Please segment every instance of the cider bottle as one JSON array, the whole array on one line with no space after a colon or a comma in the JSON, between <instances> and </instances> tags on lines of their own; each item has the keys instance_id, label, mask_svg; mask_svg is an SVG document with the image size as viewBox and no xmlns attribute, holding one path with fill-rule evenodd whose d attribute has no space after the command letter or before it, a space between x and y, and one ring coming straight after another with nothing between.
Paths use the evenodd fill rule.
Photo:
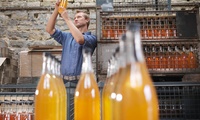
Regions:
<instances>
[{"instance_id":1,"label":"cider bottle","mask_svg":"<svg viewBox=\"0 0 200 120\"><path fill-rule=\"evenodd\" d=\"M61 8L59 7L67 8L68 0L61 0L61 3L60 1L58 12L61 14L63 12Z\"/></svg>"},{"instance_id":2,"label":"cider bottle","mask_svg":"<svg viewBox=\"0 0 200 120\"><path fill-rule=\"evenodd\" d=\"M147 62L147 67L151 69L152 67L153 69L152 65L152 61L151 54L150 55L151 52L149 47L147 50L147 60L146 64Z\"/></svg>"},{"instance_id":3,"label":"cider bottle","mask_svg":"<svg viewBox=\"0 0 200 120\"><path fill-rule=\"evenodd\" d=\"M168 46L166 54L167 60L167 68L171 69L174 68L174 59L172 51L170 46Z\"/></svg>"},{"instance_id":4,"label":"cider bottle","mask_svg":"<svg viewBox=\"0 0 200 120\"><path fill-rule=\"evenodd\" d=\"M115 115L114 113L113 115L114 111L114 101L116 96L115 89L116 85L119 84L118 82L121 71L122 72L120 68L122 67L120 66L124 64L123 58L124 50L124 36L123 34L119 41L119 48L117 48L113 58L114 58L113 63L112 65L114 66L113 69L114 67L113 75L107 84L107 89L105 90L105 94L103 102L108 105L103 109L103 111L105 116L104 116L103 120L112 120Z\"/></svg>"},{"instance_id":5,"label":"cider bottle","mask_svg":"<svg viewBox=\"0 0 200 120\"><path fill-rule=\"evenodd\" d=\"M190 51L188 55L188 64L189 68L197 68L198 67L197 60L197 59L194 52L192 45L190 45Z\"/></svg>"},{"instance_id":6,"label":"cider bottle","mask_svg":"<svg viewBox=\"0 0 200 120\"><path fill-rule=\"evenodd\" d=\"M118 74L117 73L117 67L116 56L112 56L111 63L111 71L112 71L110 79L107 81L106 85L106 89L104 89L103 94L104 95L102 99L103 100L102 102L104 106L102 110L103 116L102 120L111 120L112 118L112 110L113 112L112 108L111 95L115 85Z\"/></svg>"},{"instance_id":7,"label":"cider bottle","mask_svg":"<svg viewBox=\"0 0 200 120\"><path fill-rule=\"evenodd\" d=\"M82 70L81 74L80 79L75 90L74 101L74 119L77 120L100 120L100 94L99 90L95 77L92 66L91 58L91 54L89 51L89 50L84 49L83 52L83 56L84 60L82 64Z\"/></svg>"},{"instance_id":8,"label":"cider bottle","mask_svg":"<svg viewBox=\"0 0 200 120\"><path fill-rule=\"evenodd\" d=\"M35 116L35 120L48 120L52 119L53 120L57 120L60 118L59 116L60 106L59 108L60 100L59 102L60 97L58 96L60 96L59 92L58 85L52 74L51 67L52 62L51 61L50 54L46 53L43 56L43 69L42 74L38 83L35 93L35 110L34 108Z\"/></svg>"},{"instance_id":9,"label":"cider bottle","mask_svg":"<svg viewBox=\"0 0 200 120\"><path fill-rule=\"evenodd\" d=\"M152 52L152 68L156 68L156 69L160 68L160 59L157 51L156 50L156 49L153 45Z\"/></svg>"},{"instance_id":10,"label":"cider bottle","mask_svg":"<svg viewBox=\"0 0 200 120\"><path fill-rule=\"evenodd\" d=\"M182 45L182 56L181 54L182 58L182 68L188 68L188 57L187 52L184 45L183 47Z\"/></svg>"},{"instance_id":11,"label":"cider bottle","mask_svg":"<svg viewBox=\"0 0 200 120\"><path fill-rule=\"evenodd\" d=\"M118 106L117 111L119 112L117 120L157 120L159 119L158 108L158 102L157 98L156 91L153 85L147 69L144 57L142 50L140 35L140 29L139 31L140 26L138 24L128 25L128 29L126 33L127 41L127 42L131 45L127 46L127 54L128 58L126 70L126 75L123 79L121 83L118 87L119 92L116 96L116 105Z\"/></svg>"},{"instance_id":12,"label":"cider bottle","mask_svg":"<svg viewBox=\"0 0 200 120\"><path fill-rule=\"evenodd\" d=\"M60 64L59 60L54 57L54 59L53 59L55 63L54 62L55 74L53 74L53 76L56 80L58 82L58 86L60 87L58 87L60 94L60 105L59 103L60 109L60 119L62 120L66 120L67 118L67 97L66 88L64 84L62 77L61 79L60 70Z\"/></svg>"},{"instance_id":13,"label":"cider bottle","mask_svg":"<svg viewBox=\"0 0 200 120\"><path fill-rule=\"evenodd\" d=\"M177 46L175 46L175 59L174 57L175 68L180 68L180 64L182 64L178 62L181 62L180 57L180 55L179 50Z\"/></svg>"},{"instance_id":14,"label":"cider bottle","mask_svg":"<svg viewBox=\"0 0 200 120\"><path fill-rule=\"evenodd\" d=\"M101 100L102 106L102 120L105 120L107 115L106 116L106 112L107 114L106 109L108 105L106 101L106 92L108 88L108 82L110 81L112 74L111 70L112 71L111 63L112 64L110 61L112 60L109 60L108 63L107 73L107 77L104 83L103 89L102 92L102 102Z\"/></svg>"},{"instance_id":15,"label":"cider bottle","mask_svg":"<svg viewBox=\"0 0 200 120\"><path fill-rule=\"evenodd\" d=\"M120 107L117 104L116 100L117 94L120 94L120 86L123 80L123 79L126 75L126 61L125 56L126 58L126 52L125 43L126 37L124 33L121 37L119 44L120 48L119 46L120 49L119 52L119 60L118 65L119 63L119 68L117 74L117 76L115 80L116 81L114 85L114 89L112 89L111 99L112 107L112 119L115 120L119 119L119 115L121 114L118 107Z\"/></svg>"}]
</instances>

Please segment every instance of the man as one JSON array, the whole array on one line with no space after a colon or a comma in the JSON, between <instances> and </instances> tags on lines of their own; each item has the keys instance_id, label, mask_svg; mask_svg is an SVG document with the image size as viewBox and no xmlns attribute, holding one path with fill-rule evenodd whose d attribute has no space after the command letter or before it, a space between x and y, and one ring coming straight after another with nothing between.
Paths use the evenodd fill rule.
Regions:
<instances>
[{"instance_id":1,"label":"man","mask_svg":"<svg viewBox=\"0 0 200 120\"><path fill-rule=\"evenodd\" d=\"M90 24L90 19L88 14L82 11L77 11L74 18L74 22L72 21L68 15L67 10L64 8L60 8L62 9L60 13L59 12L58 14L59 3L61 2L56 2L55 8L50 18L47 23L46 30L56 41L62 45L62 50L61 69L61 73L63 76L64 82L75 80L77 82L80 76L81 72L82 63L83 59L82 50L84 48L90 49L92 54L93 53L97 45L97 41L96 36L92 35L91 32L88 32L89 22ZM59 14L60 14L65 21L70 31L71 32L64 32L56 28L55 27L56 19L58 15Z\"/></svg>"}]
</instances>

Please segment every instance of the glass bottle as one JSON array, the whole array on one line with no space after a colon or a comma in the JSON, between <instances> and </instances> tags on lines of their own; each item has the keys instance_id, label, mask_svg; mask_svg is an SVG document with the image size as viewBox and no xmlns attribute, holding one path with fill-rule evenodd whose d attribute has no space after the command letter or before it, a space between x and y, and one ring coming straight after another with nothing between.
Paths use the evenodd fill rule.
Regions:
<instances>
[{"instance_id":1,"label":"glass bottle","mask_svg":"<svg viewBox=\"0 0 200 120\"><path fill-rule=\"evenodd\" d=\"M104 89L103 94L103 101L102 101L104 106L102 110L103 114L103 116L102 120L111 120L112 118L112 109L111 96L110 98L112 91L113 88L114 90L114 86L117 76L117 62L116 53L112 56L111 61L111 76L107 82L106 83L106 89Z\"/></svg>"},{"instance_id":2,"label":"glass bottle","mask_svg":"<svg viewBox=\"0 0 200 120\"><path fill-rule=\"evenodd\" d=\"M61 8L59 7L67 8L68 0L61 0L61 3L60 1L58 12L61 13L63 12Z\"/></svg>"},{"instance_id":3,"label":"glass bottle","mask_svg":"<svg viewBox=\"0 0 200 120\"><path fill-rule=\"evenodd\" d=\"M108 105L106 101L106 92L108 88L108 84L111 78L112 74L112 65L111 67L112 63L110 62L111 60L111 58L108 62L107 75L107 77L104 83L103 89L102 92L102 120L105 120L107 115L107 111L106 110L108 109L106 109Z\"/></svg>"},{"instance_id":4,"label":"glass bottle","mask_svg":"<svg viewBox=\"0 0 200 120\"><path fill-rule=\"evenodd\" d=\"M157 120L159 119L158 108L158 102L157 98L156 91L153 85L147 69L142 49L140 35L140 26L137 24L132 24L134 25L129 25L126 33L127 41L127 58L126 75L123 79L121 83L118 87L118 92L116 95L115 105L117 105L117 111L119 112L118 116L119 117L114 120Z\"/></svg>"},{"instance_id":5,"label":"glass bottle","mask_svg":"<svg viewBox=\"0 0 200 120\"><path fill-rule=\"evenodd\" d=\"M119 64L119 68L117 74L117 76L115 80L116 80L114 87L114 89L112 89L111 100L113 110L112 113L112 118L113 120L117 120L118 119L120 114L121 114L118 107L119 107L116 100L117 94L120 94L120 88L121 90L120 86L123 81L123 80L126 75L126 61L125 56L126 58L126 54L125 50L126 52L125 43L126 38L125 34L123 34L120 40L119 45L120 50L119 51L119 57L118 61L119 60L117 64Z\"/></svg>"},{"instance_id":6,"label":"glass bottle","mask_svg":"<svg viewBox=\"0 0 200 120\"><path fill-rule=\"evenodd\" d=\"M174 60L175 66L176 69L180 68L180 67L182 63L182 61L180 55L179 50L177 46L175 46L175 56ZM181 63L180 64L180 62L181 62Z\"/></svg>"},{"instance_id":7,"label":"glass bottle","mask_svg":"<svg viewBox=\"0 0 200 120\"><path fill-rule=\"evenodd\" d=\"M186 49L184 45L182 47L182 56L181 54L182 58L182 68L188 68L188 57Z\"/></svg>"},{"instance_id":8,"label":"glass bottle","mask_svg":"<svg viewBox=\"0 0 200 120\"><path fill-rule=\"evenodd\" d=\"M100 94L99 90L95 77L92 66L91 58L91 54L88 49L84 49L83 52L83 56L84 60L82 66L82 70L81 75L75 90L74 103L74 119L77 120L100 120Z\"/></svg>"},{"instance_id":9,"label":"glass bottle","mask_svg":"<svg viewBox=\"0 0 200 120\"><path fill-rule=\"evenodd\" d=\"M149 39L152 38L152 30L151 25L152 27L151 23L151 19L149 17L147 20L147 35Z\"/></svg>"},{"instance_id":10,"label":"glass bottle","mask_svg":"<svg viewBox=\"0 0 200 120\"><path fill-rule=\"evenodd\" d=\"M172 69L170 68L174 68L174 61L173 57L174 59L172 52L170 45L169 47L168 45L166 54L167 60L167 68Z\"/></svg>"},{"instance_id":11,"label":"glass bottle","mask_svg":"<svg viewBox=\"0 0 200 120\"><path fill-rule=\"evenodd\" d=\"M156 69L160 68L160 60L158 59L160 59L157 51L156 50L155 46L153 46L152 49L151 58L152 56L152 64L151 64L153 69L154 67Z\"/></svg>"},{"instance_id":12,"label":"glass bottle","mask_svg":"<svg viewBox=\"0 0 200 120\"><path fill-rule=\"evenodd\" d=\"M145 60L147 60L146 64L147 62L147 67L151 69L152 67L153 69L152 65L152 61L150 48L147 48L147 59Z\"/></svg>"},{"instance_id":13,"label":"glass bottle","mask_svg":"<svg viewBox=\"0 0 200 120\"><path fill-rule=\"evenodd\" d=\"M198 67L197 63L197 59L195 55L194 50L191 44L190 46L190 50L188 56L188 67L191 68L197 68Z\"/></svg>"},{"instance_id":14,"label":"glass bottle","mask_svg":"<svg viewBox=\"0 0 200 120\"><path fill-rule=\"evenodd\" d=\"M57 83L52 74L51 66L52 62L51 60L50 53L44 53L43 58L43 67L42 74L38 83L37 88L36 86L35 97L35 102L34 107L35 105L34 113L35 111L35 117L34 115L35 120L43 120L48 119L48 120L52 119L53 120L57 120L59 119L59 115L60 107L59 108L60 100L59 102L60 97L58 96L60 96L58 87L59 87Z\"/></svg>"},{"instance_id":15,"label":"glass bottle","mask_svg":"<svg viewBox=\"0 0 200 120\"><path fill-rule=\"evenodd\" d=\"M51 67L55 67L54 68L53 76L56 81L57 82L59 87L58 87L60 95L60 105L59 103L60 109L60 119L62 120L66 120L67 118L67 95L65 86L60 74L60 63L54 56L52 60L53 60L53 61L52 65L55 65Z\"/></svg>"}]
</instances>

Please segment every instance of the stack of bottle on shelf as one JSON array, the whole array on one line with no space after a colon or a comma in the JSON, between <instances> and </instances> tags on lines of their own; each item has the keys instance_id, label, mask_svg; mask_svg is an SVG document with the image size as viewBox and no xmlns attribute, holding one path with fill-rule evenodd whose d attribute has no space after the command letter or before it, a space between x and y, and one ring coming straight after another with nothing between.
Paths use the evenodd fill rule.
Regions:
<instances>
[{"instance_id":1,"label":"stack of bottle on shelf","mask_svg":"<svg viewBox=\"0 0 200 120\"><path fill-rule=\"evenodd\" d=\"M34 111L35 115L35 120L46 120L44 119L51 120L49 119L56 120L66 120L67 112L67 103L66 105L67 98L66 89L62 79L61 80L60 73L60 62L53 56L49 53L44 53L43 58L43 67L42 74L38 83L35 93L35 104L34 102L35 107Z\"/></svg>"},{"instance_id":2,"label":"stack of bottle on shelf","mask_svg":"<svg viewBox=\"0 0 200 120\"><path fill-rule=\"evenodd\" d=\"M171 46L170 45L166 46L158 45L159 46L153 45L151 46L144 46L144 53L146 58L146 62L149 69L173 69L171 70L178 69L193 69L198 68L198 58L194 47L191 45L188 46L188 51L184 45L180 46L177 45Z\"/></svg>"},{"instance_id":3,"label":"stack of bottle on shelf","mask_svg":"<svg viewBox=\"0 0 200 120\"><path fill-rule=\"evenodd\" d=\"M140 34L140 24L134 23L135 24L128 25L127 28L126 34L122 35L119 44L119 53L117 49L116 52L111 58L108 63L108 71L107 78L104 85L102 93L102 120L159 120L158 105L158 99L156 93L156 91L154 87L148 71L142 49Z\"/></svg>"},{"instance_id":4,"label":"stack of bottle on shelf","mask_svg":"<svg viewBox=\"0 0 200 120\"><path fill-rule=\"evenodd\" d=\"M120 36L125 33L126 29L125 27L127 23L130 23L136 21L140 21L141 23L141 28L140 33L142 38L145 39L155 39L172 38L176 38L177 36L176 20L174 16L160 17L156 16L152 17L133 17L135 18L126 17L128 18L124 17L106 18L102 18L102 37L100 38L105 39L119 39Z\"/></svg>"},{"instance_id":5,"label":"stack of bottle on shelf","mask_svg":"<svg viewBox=\"0 0 200 120\"><path fill-rule=\"evenodd\" d=\"M16 100L16 95L15 98L8 100L4 99L6 100L0 101L0 120L34 120L33 109L33 100L27 100L29 99L23 100Z\"/></svg>"}]
</instances>

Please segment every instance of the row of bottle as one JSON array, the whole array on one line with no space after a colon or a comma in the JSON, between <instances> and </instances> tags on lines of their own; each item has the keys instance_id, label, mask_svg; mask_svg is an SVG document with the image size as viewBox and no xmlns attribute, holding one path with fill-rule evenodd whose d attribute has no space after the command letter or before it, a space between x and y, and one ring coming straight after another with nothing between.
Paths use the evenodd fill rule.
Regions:
<instances>
[{"instance_id":1,"label":"row of bottle","mask_svg":"<svg viewBox=\"0 0 200 120\"><path fill-rule=\"evenodd\" d=\"M140 26L138 23L134 23L127 26L127 30L126 34L122 35L122 37L119 42L119 47L109 61L108 64L107 78L104 85L102 93L102 120L159 120L158 104L158 100L157 95L148 71L142 49L140 34Z\"/></svg>"},{"instance_id":2,"label":"row of bottle","mask_svg":"<svg viewBox=\"0 0 200 120\"><path fill-rule=\"evenodd\" d=\"M58 59L57 59L49 53L44 53L43 58L43 65L42 74L38 83L37 88L36 86L34 105L34 109L35 117L34 115L35 120L60 120L66 120L67 112L67 98L66 89L63 80L61 79L60 72L60 63Z\"/></svg>"},{"instance_id":3,"label":"row of bottle","mask_svg":"<svg viewBox=\"0 0 200 120\"><path fill-rule=\"evenodd\" d=\"M37 88L35 92L35 120L66 120L67 112L67 98L66 89L63 81L60 77L60 63L56 62L54 58L52 58L51 54L47 53L45 53L43 57L43 72L38 83ZM75 93L70 93L70 96L74 96L74 119L77 120L100 120L100 92L97 84L92 65L91 58L91 53L88 51L84 49L83 52L83 56L84 60L82 64L82 70L80 78L78 81L75 91Z\"/></svg>"},{"instance_id":4,"label":"row of bottle","mask_svg":"<svg viewBox=\"0 0 200 120\"><path fill-rule=\"evenodd\" d=\"M154 46L144 46L144 52L147 65L149 69L156 68L154 69L159 69L159 68L163 69L167 68L172 69L181 69L186 68L191 69L198 68L199 63L198 62L198 57L196 53L197 53L195 48L191 45L190 44L189 49L186 49L186 47L184 45L179 47L176 45L172 47L170 46L165 47L161 46L159 46L159 48L153 45Z\"/></svg>"},{"instance_id":5,"label":"row of bottle","mask_svg":"<svg viewBox=\"0 0 200 120\"><path fill-rule=\"evenodd\" d=\"M176 22L175 18L160 18L156 17L152 18L151 17L149 18L133 18L135 19L128 18L130 19L120 18L111 19L107 18L108 19L103 19L102 25L102 29L101 38L104 39L119 39L120 36L125 33L126 29L125 28L126 24L131 23L135 21L140 21L141 25L141 29L140 33L142 38L144 39L169 38L175 38L177 37L177 33Z\"/></svg>"},{"instance_id":6,"label":"row of bottle","mask_svg":"<svg viewBox=\"0 0 200 120\"><path fill-rule=\"evenodd\" d=\"M8 100L3 100L5 101L0 101L0 120L34 120L33 104L33 100L19 100L21 101L15 100L10 101Z\"/></svg>"}]
</instances>

